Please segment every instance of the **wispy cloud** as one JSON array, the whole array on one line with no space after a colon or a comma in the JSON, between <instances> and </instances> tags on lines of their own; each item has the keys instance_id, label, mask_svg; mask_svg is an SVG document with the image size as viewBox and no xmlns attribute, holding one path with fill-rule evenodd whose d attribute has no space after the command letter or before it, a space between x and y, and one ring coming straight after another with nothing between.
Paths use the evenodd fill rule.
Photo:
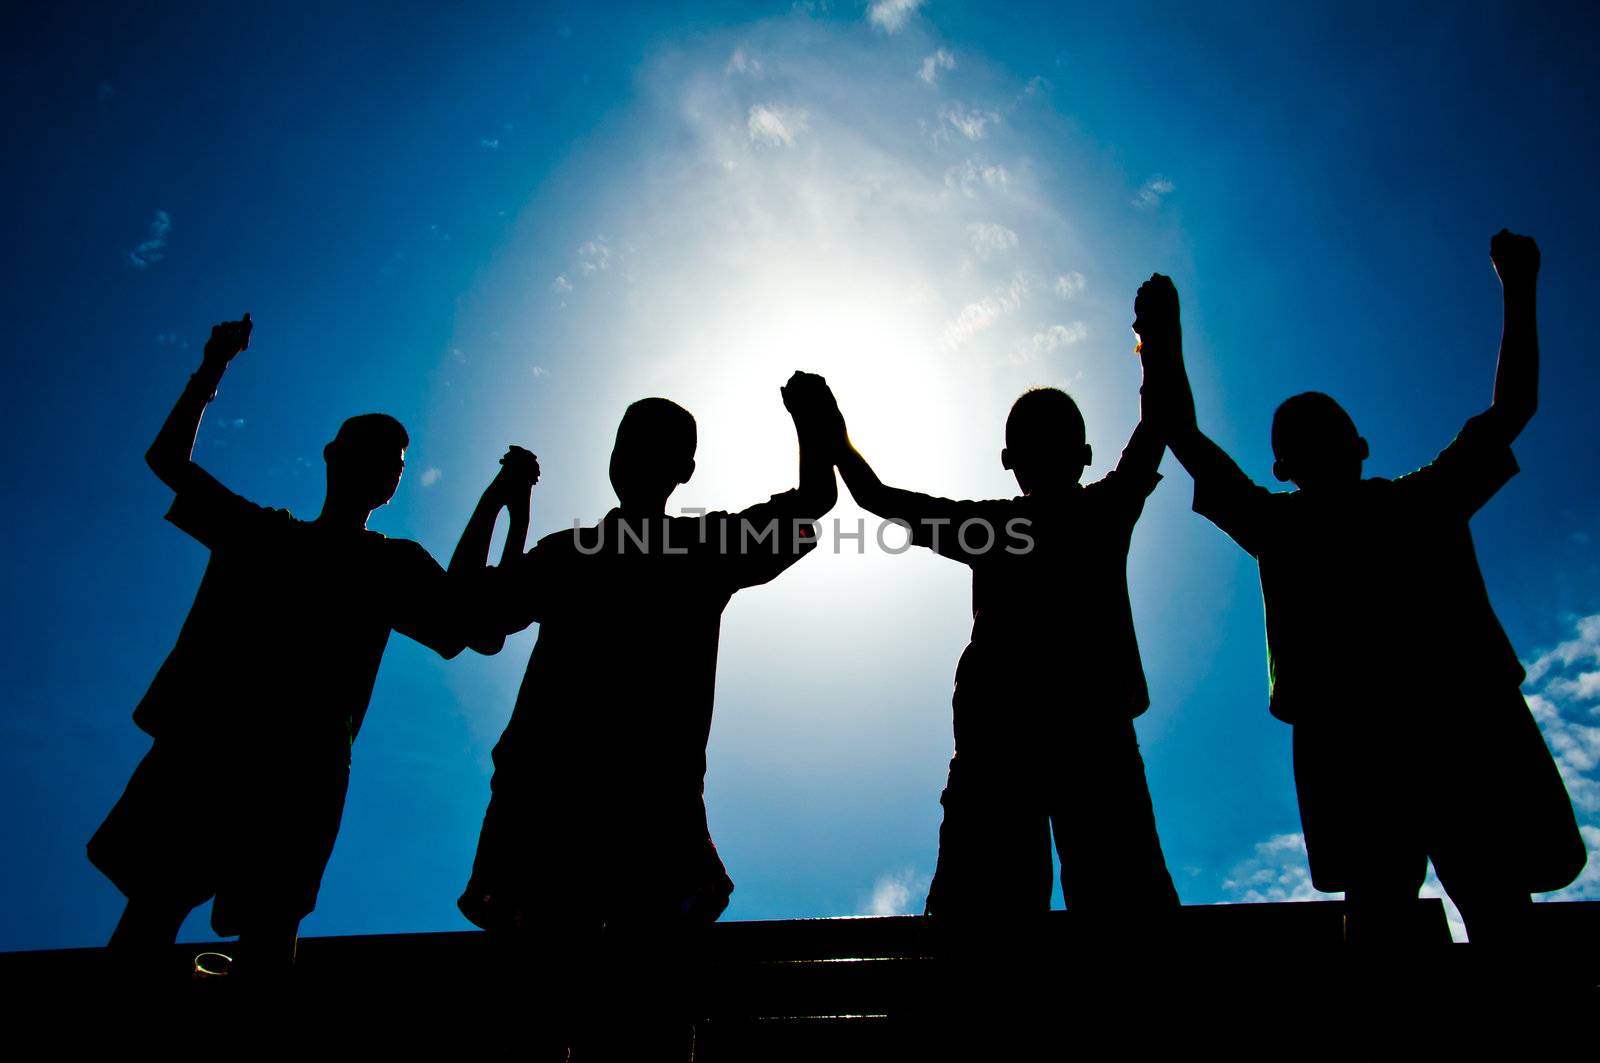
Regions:
<instances>
[{"instance_id":1,"label":"wispy cloud","mask_svg":"<svg viewBox=\"0 0 1600 1063\"><path fill-rule=\"evenodd\" d=\"M157 209L149 226L148 236L133 250L125 253L126 260L134 267L143 270L163 259L171 226L171 218L166 210Z\"/></svg>"},{"instance_id":2,"label":"wispy cloud","mask_svg":"<svg viewBox=\"0 0 1600 1063\"><path fill-rule=\"evenodd\" d=\"M1013 353L1016 359L1022 361L1032 361L1045 357L1061 348L1079 343L1088 336L1088 328L1084 322L1078 321L1067 324L1054 324L1043 330L1035 333L1017 346Z\"/></svg>"},{"instance_id":3,"label":"wispy cloud","mask_svg":"<svg viewBox=\"0 0 1600 1063\"><path fill-rule=\"evenodd\" d=\"M1256 903L1336 899L1342 895L1321 893L1312 886L1304 839L1302 833L1287 833L1273 836L1255 846L1253 855L1235 865L1224 880L1222 887L1237 902Z\"/></svg>"},{"instance_id":4,"label":"wispy cloud","mask_svg":"<svg viewBox=\"0 0 1600 1063\"><path fill-rule=\"evenodd\" d=\"M1069 299L1075 297L1083 292L1086 286L1086 279L1081 272L1071 271L1057 277L1054 284L1054 290L1058 296Z\"/></svg>"},{"instance_id":5,"label":"wispy cloud","mask_svg":"<svg viewBox=\"0 0 1600 1063\"><path fill-rule=\"evenodd\" d=\"M918 75L921 81L931 86L936 85L941 71L947 71L955 69L956 61L952 53L947 50L941 48L923 59Z\"/></svg>"},{"instance_id":6,"label":"wispy cloud","mask_svg":"<svg viewBox=\"0 0 1600 1063\"><path fill-rule=\"evenodd\" d=\"M971 108L958 104L943 107L940 112L941 121L958 132L968 140L975 141L983 139L991 128L1000 124L1002 116L996 111Z\"/></svg>"},{"instance_id":7,"label":"wispy cloud","mask_svg":"<svg viewBox=\"0 0 1600 1063\"><path fill-rule=\"evenodd\" d=\"M551 286L553 290L559 293L566 293L573 291L573 285L567 278L565 274L559 274L553 281Z\"/></svg>"},{"instance_id":8,"label":"wispy cloud","mask_svg":"<svg viewBox=\"0 0 1600 1063\"><path fill-rule=\"evenodd\" d=\"M945 186L968 197L974 197L980 188L1003 189L1011 183L1011 175L1003 166L985 163L974 159L967 159L963 163L948 169L944 177Z\"/></svg>"},{"instance_id":9,"label":"wispy cloud","mask_svg":"<svg viewBox=\"0 0 1600 1063\"><path fill-rule=\"evenodd\" d=\"M1600 900L1600 613L1576 619L1571 637L1527 663L1526 697L1529 706L1549 746L1574 807L1589 854L1589 863L1577 881L1563 890L1549 896L1553 899L1577 899Z\"/></svg>"},{"instance_id":10,"label":"wispy cloud","mask_svg":"<svg viewBox=\"0 0 1600 1063\"><path fill-rule=\"evenodd\" d=\"M1007 227L996 223L971 223L966 227L975 252L980 258L985 259L1014 250L1018 245L1017 233Z\"/></svg>"},{"instance_id":11,"label":"wispy cloud","mask_svg":"<svg viewBox=\"0 0 1600 1063\"><path fill-rule=\"evenodd\" d=\"M903 29L911 17L921 5L924 0L872 0L868 8L868 17L871 24L887 33L893 34Z\"/></svg>"},{"instance_id":12,"label":"wispy cloud","mask_svg":"<svg viewBox=\"0 0 1600 1063\"><path fill-rule=\"evenodd\" d=\"M1017 276L1005 288L965 305L943 328L941 338L943 347L948 350L954 350L966 344L979 334L990 328L1003 316L1020 308L1028 286L1025 277Z\"/></svg>"},{"instance_id":13,"label":"wispy cloud","mask_svg":"<svg viewBox=\"0 0 1600 1063\"><path fill-rule=\"evenodd\" d=\"M1155 175L1148 179L1141 187L1135 199L1135 204L1143 208L1152 209L1158 207L1166 196L1175 191L1175 185L1169 180L1159 175Z\"/></svg>"},{"instance_id":14,"label":"wispy cloud","mask_svg":"<svg viewBox=\"0 0 1600 1063\"><path fill-rule=\"evenodd\" d=\"M750 107L747 118L747 130L751 141L776 146L790 146L800 134L808 129L808 114L803 110L795 110L772 104L758 104Z\"/></svg>"},{"instance_id":15,"label":"wispy cloud","mask_svg":"<svg viewBox=\"0 0 1600 1063\"><path fill-rule=\"evenodd\" d=\"M861 905L858 915L884 917L920 913L931 878L911 868L906 868L880 877Z\"/></svg>"},{"instance_id":16,"label":"wispy cloud","mask_svg":"<svg viewBox=\"0 0 1600 1063\"><path fill-rule=\"evenodd\" d=\"M580 245L577 251L577 267L580 273L587 276L609 269L613 259L612 249L604 236L598 236ZM564 274L557 280L565 280Z\"/></svg>"},{"instance_id":17,"label":"wispy cloud","mask_svg":"<svg viewBox=\"0 0 1600 1063\"><path fill-rule=\"evenodd\" d=\"M497 150L501 145L501 141L497 138L482 138L480 141L480 146L486 149L493 150Z\"/></svg>"},{"instance_id":18,"label":"wispy cloud","mask_svg":"<svg viewBox=\"0 0 1600 1063\"><path fill-rule=\"evenodd\" d=\"M755 77L760 77L763 71L762 64L741 47L735 49L729 58L724 69L724 74L737 74Z\"/></svg>"},{"instance_id":19,"label":"wispy cloud","mask_svg":"<svg viewBox=\"0 0 1600 1063\"><path fill-rule=\"evenodd\" d=\"M425 488L431 487L437 484L442 478L442 471L437 467L428 467L421 473L420 480L421 486Z\"/></svg>"}]
</instances>

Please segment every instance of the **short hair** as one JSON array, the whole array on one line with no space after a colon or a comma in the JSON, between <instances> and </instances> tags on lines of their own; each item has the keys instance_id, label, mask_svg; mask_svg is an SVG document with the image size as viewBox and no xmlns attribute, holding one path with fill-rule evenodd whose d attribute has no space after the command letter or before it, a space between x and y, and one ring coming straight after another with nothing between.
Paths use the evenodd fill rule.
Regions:
<instances>
[{"instance_id":1,"label":"short hair","mask_svg":"<svg viewBox=\"0 0 1600 1063\"><path fill-rule=\"evenodd\" d=\"M697 448L697 424L692 414L680 405L665 398L651 397L632 402L626 409L619 430L619 439L625 434L653 446L665 449L674 457L693 458Z\"/></svg>"},{"instance_id":2,"label":"short hair","mask_svg":"<svg viewBox=\"0 0 1600 1063\"><path fill-rule=\"evenodd\" d=\"M1034 387L1027 390L1015 400L1008 415L1005 428L1006 444L1009 449L1025 448L1065 431L1073 441L1081 443L1086 440L1086 426L1078 405L1066 392L1054 387Z\"/></svg>"},{"instance_id":3,"label":"short hair","mask_svg":"<svg viewBox=\"0 0 1600 1063\"><path fill-rule=\"evenodd\" d=\"M1352 440L1359 438L1359 433L1352 419L1339 403L1327 394L1319 392L1304 392L1291 397L1279 405L1274 414L1271 430L1271 443L1275 456L1278 460L1305 454L1308 449L1321 450L1331 441L1336 441L1342 436Z\"/></svg>"},{"instance_id":4,"label":"short hair","mask_svg":"<svg viewBox=\"0 0 1600 1063\"><path fill-rule=\"evenodd\" d=\"M403 425L394 417L381 413L369 413L351 417L343 422L333 440L334 444L367 448L393 448L403 450L410 446L409 437Z\"/></svg>"}]
</instances>

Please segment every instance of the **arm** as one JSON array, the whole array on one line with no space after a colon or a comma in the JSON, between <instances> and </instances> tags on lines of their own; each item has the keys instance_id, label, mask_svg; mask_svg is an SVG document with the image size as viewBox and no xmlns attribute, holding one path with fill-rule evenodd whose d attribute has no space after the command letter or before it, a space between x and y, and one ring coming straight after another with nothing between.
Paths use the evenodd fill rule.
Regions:
<instances>
[{"instance_id":1,"label":"arm","mask_svg":"<svg viewBox=\"0 0 1600 1063\"><path fill-rule=\"evenodd\" d=\"M1487 413L1488 428L1506 445L1514 440L1528 424L1537 409L1539 354L1536 320L1536 286L1540 260L1539 250L1533 239L1503 230L1491 239L1491 259L1502 284L1504 303L1504 321L1492 403Z\"/></svg>"},{"instance_id":2,"label":"arm","mask_svg":"<svg viewBox=\"0 0 1600 1063\"><path fill-rule=\"evenodd\" d=\"M201 366L191 377L146 454L146 462L159 479L176 492L192 486L198 479L211 479L192 459L193 447L205 407L214 396L219 382L232 358L248 347L252 323L247 313L242 320L215 325L205 347Z\"/></svg>"},{"instance_id":3,"label":"arm","mask_svg":"<svg viewBox=\"0 0 1600 1063\"><path fill-rule=\"evenodd\" d=\"M888 520L902 520L914 525L941 515L929 508L947 500L885 485L850 440L846 426L833 394L820 377L821 386L814 398L816 405L815 419L820 440L818 448L837 464L839 472L856 503L875 515Z\"/></svg>"},{"instance_id":4,"label":"arm","mask_svg":"<svg viewBox=\"0 0 1600 1063\"><path fill-rule=\"evenodd\" d=\"M449 572L456 573L487 567L494 525L501 507L508 511L510 522L501 560L502 566L522 554L529 525L532 489L539 479L540 471L536 456L523 448L512 445L501 459L501 469L481 496L463 531L449 563Z\"/></svg>"},{"instance_id":5,"label":"arm","mask_svg":"<svg viewBox=\"0 0 1600 1063\"><path fill-rule=\"evenodd\" d=\"M464 643L480 654L493 655L503 647L507 631L497 616L504 588L499 585L503 570L522 559L531 508L531 492L541 473L535 455L521 447L511 446L501 460L501 469L484 492L469 519L449 562L448 572L453 592L454 607L463 618ZM510 521L499 573L489 568L488 559L495 522L502 507L508 510Z\"/></svg>"},{"instance_id":6,"label":"arm","mask_svg":"<svg viewBox=\"0 0 1600 1063\"><path fill-rule=\"evenodd\" d=\"M799 483L795 498L797 515L814 519L830 511L837 502L837 491L827 407L821 398L828 393L825 380L818 375L796 371L781 391L784 403L794 421L799 447Z\"/></svg>"},{"instance_id":7,"label":"arm","mask_svg":"<svg viewBox=\"0 0 1600 1063\"><path fill-rule=\"evenodd\" d=\"M1198 429L1191 387L1183 360L1181 322L1177 290L1169 278L1156 273L1140 289L1136 298L1134 329L1138 335L1145 380L1141 392L1143 417L1134 439L1150 424L1195 481L1194 508L1217 524L1249 552L1257 555L1262 545L1270 492L1251 481L1226 452Z\"/></svg>"}]
</instances>

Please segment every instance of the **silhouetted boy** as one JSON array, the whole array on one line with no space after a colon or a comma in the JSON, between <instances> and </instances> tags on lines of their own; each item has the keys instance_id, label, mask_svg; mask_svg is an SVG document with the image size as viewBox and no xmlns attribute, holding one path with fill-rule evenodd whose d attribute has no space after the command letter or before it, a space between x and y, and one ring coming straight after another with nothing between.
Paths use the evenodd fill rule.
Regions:
<instances>
[{"instance_id":1,"label":"silhouetted boy","mask_svg":"<svg viewBox=\"0 0 1600 1063\"><path fill-rule=\"evenodd\" d=\"M933 916L999 916L1048 910L1051 891L1051 831L1060 856L1063 897L1077 911L1165 908L1179 903L1161 849L1132 720L1149 705L1126 585L1126 561L1132 529L1157 481L1163 441L1144 421L1135 429L1115 470L1087 487L1079 482L1092 457L1081 412L1066 392L1038 387L1017 398L1008 417L1000 465L1014 473L1022 495L1007 500L955 501L885 486L851 444L838 421L839 470L857 503L878 516L909 525L912 542L972 567L973 633L957 667L953 699L954 751L944 795L938 861L925 908Z\"/></svg>"},{"instance_id":2,"label":"silhouetted boy","mask_svg":"<svg viewBox=\"0 0 1600 1063\"><path fill-rule=\"evenodd\" d=\"M1361 477L1369 448L1346 412L1324 393L1297 394L1278 407L1271 428L1275 476L1299 490L1276 494L1251 482L1224 452L1198 430L1183 364L1177 293L1168 279L1157 274L1141 288L1135 315L1146 363L1147 402L1168 427L1171 450L1195 478L1194 507L1259 560L1267 631L1271 713L1293 725L1294 768L1313 883L1320 890L1346 892L1353 940L1394 938L1423 881L1429 858L1477 942L1514 939L1531 892L1561 888L1580 872L1586 857L1564 786L1519 691L1524 672L1489 603L1468 527L1471 516L1519 469L1509 446L1536 411L1538 364L1535 299L1539 254L1533 240L1503 231L1491 241L1491 258L1503 284L1505 316L1493 400L1430 465L1394 480Z\"/></svg>"},{"instance_id":3,"label":"silhouetted boy","mask_svg":"<svg viewBox=\"0 0 1600 1063\"><path fill-rule=\"evenodd\" d=\"M372 511L392 498L401 477L408 438L399 422L383 413L352 417L325 448L327 494L320 516L309 522L251 503L227 489L191 459L200 419L231 359L248 345L252 323L246 318L214 327L202 360L145 457L153 472L176 493L166 518L211 550L210 561L178 640L134 713L135 722L155 739L118 802L87 846L90 859L129 899L109 945L121 951L154 951L172 942L189 911L215 895L211 924L218 934L241 936L241 971L279 969L293 960L299 921L312 910L341 819L353 741L364 716L390 629L399 630L450 658L465 645L447 598L450 583L440 567L417 542L386 537L364 527Z\"/></svg>"},{"instance_id":4,"label":"silhouetted boy","mask_svg":"<svg viewBox=\"0 0 1600 1063\"><path fill-rule=\"evenodd\" d=\"M452 563L452 578L465 577L476 600L474 649L494 653L506 635L538 622L540 629L511 720L493 753L495 771L471 879L458 904L467 918L485 929L548 936L589 933L607 923L658 927L714 921L725 908L733 887L708 833L703 795L721 613L735 591L770 581L816 545L813 521L832 507L837 495L830 453L815 437L820 378L797 373L783 392L800 440L800 486L741 512L668 517L666 500L694 471L696 424L689 412L664 398L643 399L627 407L610 458L610 479L620 503L595 525L552 533L526 553L492 569ZM504 470L507 490L492 485L459 555L482 564L497 507L508 497L525 510L526 494Z\"/></svg>"}]
</instances>

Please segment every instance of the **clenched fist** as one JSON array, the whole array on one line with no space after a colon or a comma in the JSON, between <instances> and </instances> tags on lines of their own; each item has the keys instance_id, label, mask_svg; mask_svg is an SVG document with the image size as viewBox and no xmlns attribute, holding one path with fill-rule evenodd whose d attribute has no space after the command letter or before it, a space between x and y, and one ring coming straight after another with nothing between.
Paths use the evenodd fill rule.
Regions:
<instances>
[{"instance_id":1,"label":"clenched fist","mask_svg":"<svg viewBox=\"0 0 1600 1063\"><path fill-rule=\"evenodd\" d=\"M1132 327L1139 340L1138 349L1142 351L1147 344L1162 347L1169 346L1181 337L1179 299L1175 286L1169 277L1155 272L1137 291L1134 307L1135 317Z\"/></svg>"},{"instance_id":2,"label":"clenched fist","mask_svg":"<svg viewBox=\"0 0 1600 1063\"><path fill-rule=\"evenodd\" d=\"M1493 265L1504 287L1527 287L1535 282L1540 266L1540 253L1536 243L1531 237L1520 235L1503 229L1491 238L1490 252Z\"/></svg>"}]
</instances>

